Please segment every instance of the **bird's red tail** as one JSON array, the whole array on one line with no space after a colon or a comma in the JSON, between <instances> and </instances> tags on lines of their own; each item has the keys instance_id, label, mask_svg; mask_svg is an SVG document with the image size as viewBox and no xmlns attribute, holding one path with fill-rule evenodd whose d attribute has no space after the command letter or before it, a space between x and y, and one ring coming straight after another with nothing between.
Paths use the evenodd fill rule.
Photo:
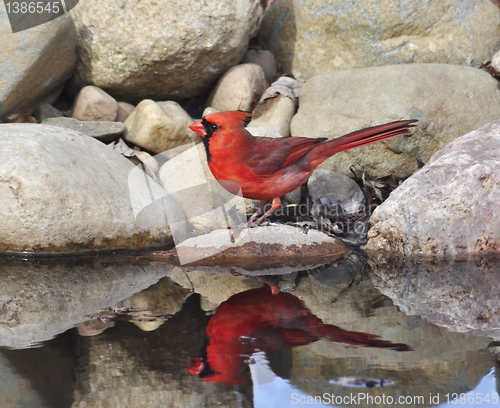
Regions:
<instances>
[{"instance_id":1,"label":"bird's red tail","mask_svg":"<svg viewBox=\"0 0 500 408\"><path fill-rule=\"evenodd\" d=\"M366 145L390 138L398 136L406 135L411 133L411 128L414 127L417 120L406 120L404 121L398 121L372 127L356 131L336 139L319 144L315 147L307 154L308 162L314 168L320 164L329 157L339 152Z\"/></svg>"},{"instance_id":2,"label":"bird's red tail","mask_svg":"<svg viewBox=\"0 0 500 408\"><path fill-rule=\"evenodd\" d=\"M402 343L394 343L381 339L375 335L367 333L343 330L339 327L332 325L321 325L314 333L319 337L325 338L331 341L336 342L344 343L356 346L363 347L384 348L399 351L410 351L412 350L410 346Z\"/></svg>"}]
</instances>

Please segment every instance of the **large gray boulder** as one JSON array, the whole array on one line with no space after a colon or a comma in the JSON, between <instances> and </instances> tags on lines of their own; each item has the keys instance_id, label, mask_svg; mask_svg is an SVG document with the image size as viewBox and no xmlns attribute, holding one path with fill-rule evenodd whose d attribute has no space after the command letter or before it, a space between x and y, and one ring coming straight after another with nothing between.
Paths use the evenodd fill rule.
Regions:
<instances>
[{"instance_id":1,"label":"large gray boulder","mask_svg":"<svg viewBox=\"0 0 500 408\"><path fill-rule=\"evenodd\" d=\"M478 0L457 1L453 0L360 0L356 1L334 0L277 0L271 6L263 20L259 34L259 43L274 53L284 72L291 72L306 79L331 70L406 63L436 63L477 65L490 59L500 46L500 12L490 1Z\"/></svg>"},{"instance_id":2,"label":"large gray boulder","mask_svg":"<svg viewBox=\"0 0 500 408\"><path fill-rule=\"evenodd\" d=\"M2 43L0 50L0 119L4 118L13 113L32 113L41 101L52 103L61 91L65 81L69 78L76 63L75 40L75 30L73 22L69 15L64 15L44 24L13 34L9 22L6 10L2 5L0 9L0 36Z\"/></svg>"},{"instance_id":3,"label":"large gray boulder","mask_svg":"<svg viewBox=\"0 0 500 408\"><path fill-rule=\"evenodd\" d=\"M0 231L0 251L64 252L120 248L131 248L170 243L172 239L161 206L152 204L155 200L151 198L142 172L126 159L95 139L73 130L38 124L2 124L0 129L0 217L2 224ZM156 184L157 193L162 189Z\"/></svg>"},{"instance_id":4,"label":"large gray boulder","mask_svg":"<svg viewBox=\"0 0 500 408\"><path fill-rule=\"evenodd\" d=\"M90 84L100 87L116 98L127 100L184 98L198 95L207 90L220 75L241 60L248 45L250 35L256 25L259 0L227 0L212 2L189 2L165 0L147 1L124 0L119 2L81 2L72 12L78 31L78 63L72 84L77 88Z\"/></svg>"},{"instance_id":5,"label":"large gray boulder","mask_svg":"<svg viewBox=\"0 0 500 408\"><path fill-rule=\"evenodd\" d=\"M466 256L470 255L498 253L500 246L500 123L499 120L457 139L434 155L425 166L396 189L384 203L375 210L370 221L372 226L368 234L369 241L366 248L372 251L386 251L394 255L424 255L444 257Z\"/></svg>"},{"instance_id":6,"label":"large gray boulder","mask_svg":"<svg viewBox=\"0 0 500 408\"><path fill-rule=\"evenodd\" d=\"M325 137L334 138L350 132L371 126L403 119L418 119L417 130L412 137L400 137L340 153L327 160L322 166L348 176L352 176L351 167L374 177L392 175L398 179L408 178L417 168L417 156L426 162L433 153L456 138L500 117L500 94L497 81L484 71L470 67L440 64L402 64L389 66L334 71L311 78L301 89L299 111L293 118L291 124L291 136Z\"/></svg>"}]
</instances>

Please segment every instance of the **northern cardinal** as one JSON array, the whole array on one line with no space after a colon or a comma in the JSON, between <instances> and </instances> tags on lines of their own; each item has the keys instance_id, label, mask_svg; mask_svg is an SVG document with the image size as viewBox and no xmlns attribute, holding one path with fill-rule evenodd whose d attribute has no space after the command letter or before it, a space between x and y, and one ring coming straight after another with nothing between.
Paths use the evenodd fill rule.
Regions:
<instances>
[{"instance_id":1,"label":"northern cardinal","mask_svg":"<svg viewBox=\"0 0 500 408\"><path fill-rule=\"evenodd\" d=\"M208 382L231 384L238 384L243 382L242 372L245 367L245 361L256 350L266 351L283 349L307 344L317 341L321 338L334 342L340 342L356 346L382 348L403 351L412 350L408 345L381 340L376 335L346 330L333 325L325 324L310 311L300 299L288 293L273 294L271 288L265 286L261 288L248 290L232 296L226 301L220 304L212 317L206 330L206 339L200 357L193 358L193 365L187 369L191 375L198 375Z\"/></svg>"},{"instance_id":2,"label":"northern cardinal","mask_svg":"<svg viewBox=\"0 0 500 408\"><path fill-rule=\"evenodd\" d=\"M201 136L206 150L209 167L214 176L225 189L235 194L241 189L243 197L265 201L264 205L249 219L248 226L257 226L281 205L280 197L292 191L307 181L316 167L328 158L336 153L397 136L409 134L411 128L417 120L398 121L357 131L333 140L296 137L270 138L253 136L245 128L252 117L249 113L238 111L229 111L210 114L190 125L189 128ZM271 208L255 222L254 221L267 202L272 202Z\"/></svg>"}]
</instances>

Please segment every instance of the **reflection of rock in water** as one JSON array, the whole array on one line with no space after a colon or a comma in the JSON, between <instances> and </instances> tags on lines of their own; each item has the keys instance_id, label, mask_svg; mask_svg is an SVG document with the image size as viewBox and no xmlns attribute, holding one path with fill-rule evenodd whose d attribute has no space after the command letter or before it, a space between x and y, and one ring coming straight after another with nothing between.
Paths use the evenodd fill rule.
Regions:
<instances>
[{"instance_id":1,"label":"reflection of rock in water","mask_svg":"<svg viewBox=\"0 0 500 408\"><path fill-rule=\"evenodd\" d=\"M154 313L166 316L171 315L175 315L181 308L184 301L191 291L188 289L184 288L167 277L165 277L156 284L140 292L135 294L121 303L123 307L135 308L152 311ZM154 319L150 321L134 321L134 323L144 331L149 331L157 329L165 321L162 319Z\"/></svg>"},{"instance_id":2,"label":"reflection of rock in water","mask_svg":"<svg viewBox=\"0 0 500 408\"><path fill-rule=\"evenodd\" d=\"M1 289L0 308L0 346L19 348L26 347L37 342L45 341L88 319L84 315L97 312L104 308L111 306L150 286L167 274L170 267L166 265L158 266L143 266L131 264L116 257L112 259L98 258L29 262L0 260L0 285Z\"/></svg>"},{"instance_id":3,"label":"reflection of rock in water","mask_svg":"<svg viewBox=\"0 0 500 408\"><path fill-rule=\"evenodd\" d=\"M114 326L115 321L125 321L133 323L144 331L150 331L155 330L180 310L184 301L192 291L184 288L167 277L165 277L157 283L121 302L116 306L87 316L93 319L82 323L78 327L78 333L83 336L91 336L100 334L106 329Z\"/></svg>"},{"instance_id":4,"label":"reflection of rock in water","mask_svg":"<svg viewBox=\"0 0 500 408\"><path fill-rule=\"evenodd\" d=\"M486 258L474 260L460 261L427 260L409 261L397 260L380 263L370 261L373 270L372 277L376 286L381 292L390 297L401 310L410 315L419 315L428 321L447 328L452 331L467 333L473 335L489 336L495 339L500 339L500 288L498 284L500 277L500 261Z\"/></svg>"},{"instance_id":5,"label":"reflection of rock in water","mask_svg":"<svg viewBox=\"0 0 500 408\"><path fill-rule=\"evenodd\" d=\"M490 341L486 338L465 336L459 333L453 333L429 323L416 316L407 316L391 303L390 299L380 294L366 275L359 275L349 288L346 284L336 287L324 288L314 284L308 279L303 279L293 293L302 298L311 311L328 324L334 324L346 329L378 334L387 340L410 344L415 350L411 352L399 353L393 351L363 348L353 349L323 341L289 350L278 360L275 355L271 356L271 366L275 372L285 373L292 384L311 395L322 395L327 392L342 396L360 393L375 396L384 394L393 396L396 402L398 395L426 396L425 405L429 405L429 394L441 396L440 403L448 392L465 392L472 389L489 371L492 365L491 357L486 348ZM390 380L396 382L393 387L355 389L329 383L329 380L342 377L368 378ZM288 366L280 368L281 361L288 361ZM404 407L423 406L418 404L405 404ZM372 406L361 401L360 407Z\"/></svg>"},{"instance_id":6,"label":"reflection of rock in water","mask_svg":"<svg viewBox=\"0 0 500 408\"><path fill-rule=\"evenodd\" d=\"M346 283L350 283L363 269L366 263L366 256L360 251L353 248L347 258L331 264L318 267L309 271L310 278L317 284L326 287L331 286L337 286Z\"/></svg>"},{"instance_id":7,"label":"reflection of rock in water","mask_svg":"<svg viewBox=\"0 0 500 408\"><path fill-rule=\"evenodd\" d=\"M262 282L249 276L234 273L234 269L227 267L213 267L208 270L202 267L174 267L168 273L168 277L183 287L194 291L202 296L201 303L203 309L207 311L215 310L219 304L225 301L233 295L254 288L262 287ZM364 266L366 262L362 254L351 252L347 258L331 264L315 266L307 272L316 284L327 287L331 287L331 293L346 284L348 285L356 276ZM281 275L264 275L266 281L280 286L281 290L287 292L295 288L298 272L294 272Z\"/></svg>"},{"instance_id":8,"label":"reflection of rock in water","mask_svg":"<svg viewBox=\"0 0 500 408\"><path fill-rule=\"evenodd\" d=\"M220 268L221 273L209 273L198 269L190 268L189 272L185 268L179 267L175 267L168 273L168 277L183 287L191 290L201 295L201 306L205 311L215 310L219 304L226 300L231 296L235 294L249 289L261 287L263 283L255 279L242 275L235 275L231 274L229 269Z\"/></svg>"},{"instance_id":9,"label":"reflection of rock in water","mask_svg":"<svg viewBox=\"0 0 500 408\"><path fill-rule=\"evenodd\" d=\"M250 407L252 399L251 388L240 387L239 390L204 383L186 372L192 357L197 354L205 336L204 331L209 319L199 307L199 297L195 295L189 298L179 312L155 331L145 332L130 324L117 322L116 326L95 337L79 337L77 347L76 387L74 408L93 407L137 407L141 406L186 407L221 406L226 407Z\"/></svg>"},{"instance_id":10,"label":"reflection of rock in water","mask_svg":"<svg viewBox=\"0 0 500 408\"><path fill-rule=\"evenodd\" d=\"M71 408L73 401L74 379L73 371L74 367L74 360L71 337L68 333L46 343L43 348L39 348L24 350L0 350L0 407L5 408L9 407L16 408L26 407L47 408Z\"/></svg>"}]
</instances>

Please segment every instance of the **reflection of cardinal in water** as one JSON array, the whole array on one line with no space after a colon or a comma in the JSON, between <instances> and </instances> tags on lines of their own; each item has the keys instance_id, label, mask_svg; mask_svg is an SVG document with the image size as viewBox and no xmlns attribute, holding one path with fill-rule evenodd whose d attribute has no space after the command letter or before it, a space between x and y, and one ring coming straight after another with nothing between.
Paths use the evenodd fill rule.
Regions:
<instances>
[{"instance_id":1,"label":"reflection of cardinal in water","mask_svg":"<svg viewBox=\"0 0 500 408\"><path fill-rule=\"evenodd\" d=\"M293 295L286 293L280 293L273 295L270 288L266 286L258 289L253 289L234 295L219 305L206 330L207 339L202 349L202 356L193 359L193 364L187 371L193 375L198 375L208 382L231 384L238 384L244 382L241 374L250 355L257 350L266 351L282 349L308 344L321 339L358 346L384 348L400 351L412 350L408 345L381 340L376 335L344 330L336 326L324 324L306 308L303 302Z\"/></svg>"}]
</instances>

